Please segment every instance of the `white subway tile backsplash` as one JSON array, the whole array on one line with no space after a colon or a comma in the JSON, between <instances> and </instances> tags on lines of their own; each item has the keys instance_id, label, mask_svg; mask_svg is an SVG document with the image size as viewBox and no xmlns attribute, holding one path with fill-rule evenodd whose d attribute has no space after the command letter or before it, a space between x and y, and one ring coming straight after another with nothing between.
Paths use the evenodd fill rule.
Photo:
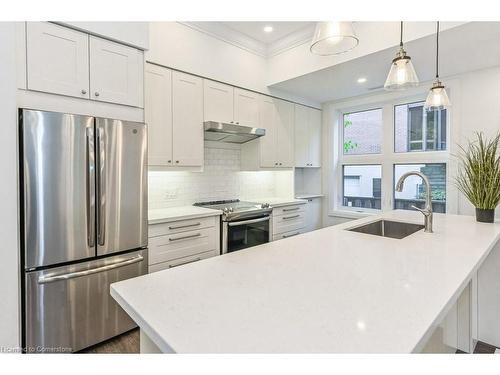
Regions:
<instances>
[{"instance_id":1,"label":"white subway tile backsplash","mask_svg":"<svg viewBox=\"0 0 500 375\"><path fill-rule=\"evenodd\" d=\"M150 171L148 175L149 193L149 209L189 205L201 201L244 198L249 199L262 197L287 196L293 193L293 171L274 171L240 172L240 147L222 145L212 145L205 147L205 163L203 172Z\"/></svg>"}]
</instances>

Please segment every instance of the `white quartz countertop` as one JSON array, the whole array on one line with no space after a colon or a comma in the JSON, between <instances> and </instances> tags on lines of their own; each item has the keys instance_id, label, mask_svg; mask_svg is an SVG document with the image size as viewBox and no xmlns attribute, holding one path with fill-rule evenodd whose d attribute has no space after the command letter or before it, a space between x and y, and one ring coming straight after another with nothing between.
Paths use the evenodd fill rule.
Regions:
<instances>
[{"instance_id":1,"label":"white quartz countertop","mask_svg":"<svg viewBox=\"0 0 500 375\"><path fill-rule=\"evenodd\" d=\"M248 199L249 201L261 203L268 203L273 207L279 207L297 204L306 204L308 200L292 198L270 197L264 197L262 198L252 199Z\"/></svg>"},{"instance_id":2,"label":"white quartz countertop","mask_svg":"<svg viewBox=\"0 0 500 375\"><path fill-rule=\"evenodd\" d=\"M222 214L222 211L218 210L194 206L180 206L176 207L161 209L153 209L148 211L148 224L157 224L171 221L175 221L194 218L213 216L217 216Z\"/></svg>"},{"instance_id":3,"label":"white quartz countertop","mask_svg":"<svg viewBox=\"0 0 500 375\"><path fill-rule=\"evenodd\" d=\"M423 223L422 214L410 211L393 211L357 220L179 267L111 284L111 294L161 350L185 353L309 353L313 352L406 353L417 350L432 327L441 319L500 237L500 223L491 224L477 223L472 216L434 214L434 233L417 232L401 240L375 236L344 230L382 217L406 222Z\"/></svg>"}]
</instances>

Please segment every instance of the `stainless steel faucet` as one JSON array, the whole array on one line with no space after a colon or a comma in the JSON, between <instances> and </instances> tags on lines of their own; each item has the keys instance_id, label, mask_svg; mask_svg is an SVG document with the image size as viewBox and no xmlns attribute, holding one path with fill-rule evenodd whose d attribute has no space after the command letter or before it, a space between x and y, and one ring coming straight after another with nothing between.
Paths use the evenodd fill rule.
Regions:
<instances>
[{"instance_id":1,"label":"stainless steel faucet","mask_svg":"<svg viewBox=\"0 0 500 375\"><path fill-rule=\"evenodd\" d=\"M399 179L396 185L396 191L401 192L403 188L404 182L408 176L413 175L421 177L424 182L426 186L426 199L425 208L421 209L413 205L411 207L421 212L424 216L424 223L425 227L424 232L433 233L433 228L432 230L433 222L432 201L431 196L432 198L431 186L427 176L420 172L415 171L411 171L402 175Z\"/></svg>"}]
</instances>

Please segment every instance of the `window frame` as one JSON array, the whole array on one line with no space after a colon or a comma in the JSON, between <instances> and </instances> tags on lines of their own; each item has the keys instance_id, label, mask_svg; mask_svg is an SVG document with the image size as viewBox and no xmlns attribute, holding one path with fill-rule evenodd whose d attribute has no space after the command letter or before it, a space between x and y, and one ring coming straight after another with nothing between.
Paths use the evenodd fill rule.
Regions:
<instances>
[{"instance_id":1,"label":"window frame","mask_svg":"<svg viewBox=\"0 0 500 375\"><path fill-rule=\"evenodd\" d=\"M451 124L453 120L453 107L447 108L446 123L446 132L447 146L445 150L401 152L395 152L395 106L425 101L427 94L427 89L419 88L403 95L399 93L386 93L347 100L337 103L332 103L330 109L333 148L330 152L330 158L331 168L329 172L330 182L329 216L356 218L393 210L394 204L394 164L445 163L447 182L456 172L456 162L451 158L456 142L456 132L451 131ZM382 137L381 152L377 154L343 154L343 122L345 114L367 110L377 109L382 107ZM381 209L371 209L355 208L343 206L343 165L382 165L381 182ZM446 213L458 213L458 192L452 183L447 183L446 190ZM455 93L459 90L454 84L448 84L448 92L451 99L451 92Z\"/></svg>"}]
</instances>

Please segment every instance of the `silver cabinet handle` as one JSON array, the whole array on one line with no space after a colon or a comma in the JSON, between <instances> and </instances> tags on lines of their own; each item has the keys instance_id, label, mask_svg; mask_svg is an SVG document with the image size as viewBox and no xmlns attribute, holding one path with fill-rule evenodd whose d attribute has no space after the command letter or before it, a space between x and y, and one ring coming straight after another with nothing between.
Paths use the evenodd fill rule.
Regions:
<instances>
[{"instance_id":1,"label":"silver cabinet handle","mask_svg":"<svg viewBox=\"0 0 500 375\"><path fill-rule=\"evenodd\" d=\"M38 279L38 284L43 284L62 280L66 280L79 277L86 276L114 269L128 265L140 262L144 259L142 255L137 255L137 256L100 267L87 270L72 272L64 274L51 274L44 276L40 276Z\"/></svg>"},{"instance_id":2,"label":"silver cabinet handle","mask_svg":"<svg viewBox=\"0 0 500 375\"><path fill-rule=\"evenodd\" d=\"M296 211L300 209L300 207L294 207L296 208L291 208L285 209L287 208L283 209L283 213L284 212Z\"/></svg>"},{"instance_id":3,"label":"silver cabinet handle","mask_svg":"<svg viewBox=\"0 0 500 375\"><path fill-rule=\"evenodd\" d=\"M98 197L98 224L99 228L97 238L98 236L98 242L100 246L104 246L105 242L105 235L106 225L105 221L106 209L106 183L105 179L106 173L106 159L104 137L104 130L101 128L97 128L97 154L98 166L97 164L98 171L97 175Z\"/></svg>"},{"instance_id":4,"label":"silver cabinet handle","mask_svg":"<svg viewBox=\"0 0 500 375\"><path fill-rule=\"evenodd\" d=\"M230 227L243 225L248 224L256 223L260 222L269 221L270 219L270 217L268 215L267 217L256 219L248 220L244 221L230 222L228 224Z\"/></svg>"},{"instance_id":5,"label":"silver cabinet handle","mask_svg":"<svg viewBox=\"0 0 500 375\"><path fill-rule=\"evenodd\" d=\"M87 200L86 204L87 212L87 241L89 247L95 247L95 227L94 223L95 217L95 165L94 142L94 129L92 127L86 129L86 162L87 166L86 171Z\"/></svg>"},{"instance_id":6,"label":"silver cabinet handle","mask_svg":"<svg viewBox=\"0 0 500 375\"><path fill-rule=\"evenodd\" d=\"M202 259L198 257L198 258L175 264L171 264L167 267L169 268L172 268L183 265L196 262L201 260Z\"/></svg>"},{"instance_id":7,"label":"silver cabinet handle","mask_svg":"<svg viewBox=\"0 0 500 375\"><path fill-rule=\"evenodd\" d=\"M295 215L286 217L283 217L283 220L286 220L295 218L300 217L300 214Z\"/></svg>"},{"instance_id":8,"label":"silver cabinet handle","mask_svg":"<svg viewBox=\"0 0 500 375\"><path fill-rule=\"evenodd\" d=\"M81 94L85 95L86 93L87 95L87 91L84 89L82 89L81 92Z\"/></svg>"},{"instance_id":9,"label":"silver cabinet handle","mask_svg":"<svg viewBox=\"0 0 500 375\"><path fill-rule=\"evenodd\" d=\"M292 234L286 235L282 235L282 238L286 238L295 236L300 234L300 232L297 232Z\"/></svg>"},{"instance_id":10,"label":"silver cabinet handle","mask_svg":"<svg viewBox=\"0 0 500 375\"><path fill-rule=\"evenodd\" d=\"M95 92L94 96L95 95L97 97L100 95L99 92Z\"/></svg>"},{"instance_id":11,"label":"silver cabinet handle","mask_svg":"<svg viewBox=\"0 0 500 375\"><path fill-rule=\"evenodd\" d=\"M175 226L170 226L167 228L171 230L178 229L192 227L201 225L201 222L197 222L197 223L183 225Z\"/></svg>"},{"instance_id":12,"label":"silver cabinet handle","mask_svg":"<svg viewBox=\"0 0 500 375\"><path fill-rule=\"evenodd\" d=\"M169 241L175 241L187 239L199 237L201 236L201 233L196 233L196 234L173 238L169 237Z\"/></svg>"}]
</instances>

